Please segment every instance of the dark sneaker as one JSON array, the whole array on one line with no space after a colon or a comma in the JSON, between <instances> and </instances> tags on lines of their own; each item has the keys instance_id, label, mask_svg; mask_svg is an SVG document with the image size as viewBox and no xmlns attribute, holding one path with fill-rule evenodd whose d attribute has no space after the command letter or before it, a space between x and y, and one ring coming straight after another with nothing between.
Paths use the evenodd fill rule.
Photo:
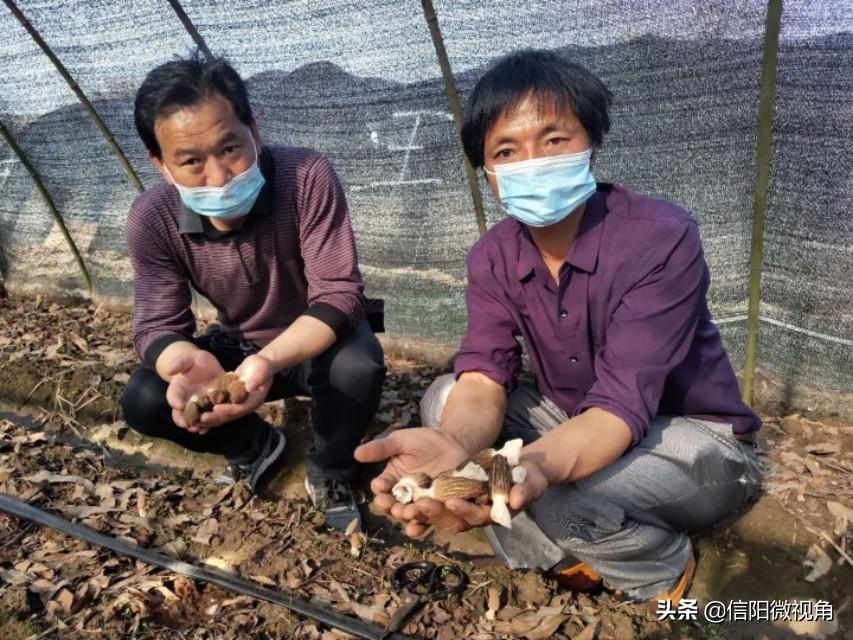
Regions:
<instances>
[{"instance_id":1,"label":"dark sneaker","mask_svg":"<svg viewBox=\"0 0 853 640\"><path fill-rule=\"evenodd\" d=\"M347 529L354 519L358 522L354 531L361 532L361 518L352 489L347 484L334 480L325 480L314 483L306 476L305 487L314 507L324 513L327 526L343 531Z\"/></svg>"},{"instance_id":2,"label":"dark sneaker","mask_svg":"<svg viewBox=\"0 0 853 640\"><path fill-rule=\"evenodd\" d=\"M251 462L242 464L231 461L226 461L226 471L215 480L216 484L225 485L233 484L240 480L245 479L256 494L268 497L266 490L268 483L273 479L283 463L286 439L282 433L274 429L269 430L270 435L256 458Z\"/></svg>"}]
</instances>

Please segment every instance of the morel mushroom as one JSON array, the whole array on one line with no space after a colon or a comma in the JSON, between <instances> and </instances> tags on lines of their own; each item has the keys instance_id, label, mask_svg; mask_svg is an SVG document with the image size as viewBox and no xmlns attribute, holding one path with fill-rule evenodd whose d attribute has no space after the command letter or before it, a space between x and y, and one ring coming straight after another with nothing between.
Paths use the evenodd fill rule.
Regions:
<instances>
[{"instance_id":1,"label":"morel mushroom","mask_svg":"<svg viewBox=\"0 0 853 640\"><path fill-rule=\"evenodd\" d=\"M243 381L238 377L236 373L230 372L223 375L220 379L220 384L224 386L227 391L230 403L239 404L245 401L248 397L248 392Z\"/></svg>"},{"instance_id":2,"label":"morel mushroom","mask_svg":"<svg viewBox=\"0 0 853 640\"><path fill-rule=\"evenodd\" d=\"M496 523L511 529L511 516L508 509L509 496L512 485L524 482L527 472L519 463L522 440L516 439L506 443L500 450L488 449L479 453L454 470L440 474L434 480L427 474L419 472L405 475L392 487L392 493L400 504L408 504L422 497L430 497L443 502L450 498L457 498L474 501L480 504L492 503L491 518Z\"/></svg>"},{"instance_id":3,"label":"morel mushroom","mask_svg":"<svg viewBox=\"0 0 853 640\"><path fill-rule=\"evenodd\" d=\"M186 405L184 411L184 416L188 424L196 424L200 419L202 413L211 411L214 405L230 403L238 404L243 402L249 397L244 383L234 372L228 372L218 377L206 393L192 396Z\"/></svg>"},{"instance_id":4,"label":"morel mushroom","mask_svg":"<svg viewBox=\"0 0 853 640\"><path fill-rule=\"evenodd\" d=\"M522 439L517 438L506 442L502 448L498 450L491 448L485 449L457 467L456 471L469 477L477 471L471 471L477 468L482 468L486 477L490 470L494 456L501 455L505 457L511 468L516 468L519 464L520 454L523 443Z\"/></svg>"},{"instance_id":5,"label":"morel mushroom","mask_svg":"<svg viewBox=\"0 0 853 640\"><path fill-rule=\"evenodd\" d=\"M474 460L472 459L458 468L449 473L455 477L466 478L483 482L487 482L489 478L487 469L480 465Z\"/></svg>"},{"instance_id":6,"label":"morel mushroom","mask_svg":"<svg viewBox=\"0 0 853 640\"><path fill-rule=\"evenodd\" d=\"M479 480L456 476L451 473L442 473L432 480L426 473L413 473L402 477L392 488L392 494L402 504L407 504L423 497L432 498L443 502L451 498L458 498L467 500L480 498L489 494L486 482Z\"/></svg>"},{"instance_id":7,"label":"morel mushroom","mask_svg":"<svg viewBox=\"0 0 853 640\"><path fill-rule=\"evenodd\" d=\"M489 480L489 488L492 504L490 513L492 521L505 527L511 528L511 516L507 506L512 483L512 472L505 456L497 454L491 458L491 466Z\"/></svg>"},{"instance_id":8,"label":"morel mushroom","mask_svg":"<svg viewBox=\"0 0 853 640\"><path fill-rule=\"evenodd\" d=\"M199 405L197 396L192 396L184 409L184 417L188 425L193 425L198 422L202 413Z\"/></svg>"}]
</instances>

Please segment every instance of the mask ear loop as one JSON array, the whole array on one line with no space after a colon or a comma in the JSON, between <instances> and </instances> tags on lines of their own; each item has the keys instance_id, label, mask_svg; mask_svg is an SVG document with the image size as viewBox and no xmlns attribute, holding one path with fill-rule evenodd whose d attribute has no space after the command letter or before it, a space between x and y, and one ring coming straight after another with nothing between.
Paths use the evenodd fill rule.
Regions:
<instances>
[{"instance_id":1,"label":"mask ear loop","mask_svg":"<svg viewBox=\"0 0 853 640\"><path fill-rule=\"evenodd\" d=\"M178 187L177 183L174 179L169 170L168 167L165 162L161 160L161 164L162 164L165 171L169 178L172 182L172 186Z\"/></svg>"},{"instance_id":2,"label":"mask ear loop","mask_svg":"<svg viewBox=\"0 0 853 640\"><path fill-rule=\"evenodd\" d=\"M250 137L252 141L254 151L256 156L255 159L255 163L259 163L259 155L258 148L253 135L252 136L250 132Z\"/></svg>"}]
</instances>

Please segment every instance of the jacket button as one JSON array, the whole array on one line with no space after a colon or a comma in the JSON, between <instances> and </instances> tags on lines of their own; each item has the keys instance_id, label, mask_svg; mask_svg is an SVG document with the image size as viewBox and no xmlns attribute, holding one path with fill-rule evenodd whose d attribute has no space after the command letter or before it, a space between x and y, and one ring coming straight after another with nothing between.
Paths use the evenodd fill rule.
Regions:
<instances>
[{"instance_id":1,"label":"jacket button","mask_svg":"<svg viewBox=\"0 0 853 640\"><path fill-rule=\"evenodd\" d=\"M561 310L559 314L560 318L566 318L568 314L567 310L563 309L564 310Z\"/></svg>"},{"instance_id":2,"label":"jacket button","mask_svg":"<svg viewBox=\"0 0 853 640\"><path fill-rule=\"evenodd\" d=\"M578 358L575 356L571 356L570 358L570 362L572 363L576 363L578 362Z\"/></svg>"}]
</instances>

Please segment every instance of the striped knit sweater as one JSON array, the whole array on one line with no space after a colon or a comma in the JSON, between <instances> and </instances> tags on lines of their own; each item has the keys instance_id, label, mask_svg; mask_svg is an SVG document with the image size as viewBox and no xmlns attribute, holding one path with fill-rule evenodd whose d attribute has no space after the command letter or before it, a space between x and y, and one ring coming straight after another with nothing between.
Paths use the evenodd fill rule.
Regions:
<instances>
[{"instance_id":1,"label":"striped knit sweater","mask_svg":"<svg viewBox=\"0 0 853 640\"><path fill-rule=\"evenodd\" d=\"M223 232L215 231L208 220L182 205L177 189L164 182L142 193L132 205L126 223L126 241L135 276L133 339L135 352L151 368L164 348L177 340L191 340L197 326L191 308L191 286L214 305L223 328L263 347L303 313L325 321L339 336L357 326L365 315L364 285L357 264L356 249L344 192L335 172L327 158L312 150L282 146L263 148L259 165L267 182L239 231Z\"/></svg>"}]
</instances>

